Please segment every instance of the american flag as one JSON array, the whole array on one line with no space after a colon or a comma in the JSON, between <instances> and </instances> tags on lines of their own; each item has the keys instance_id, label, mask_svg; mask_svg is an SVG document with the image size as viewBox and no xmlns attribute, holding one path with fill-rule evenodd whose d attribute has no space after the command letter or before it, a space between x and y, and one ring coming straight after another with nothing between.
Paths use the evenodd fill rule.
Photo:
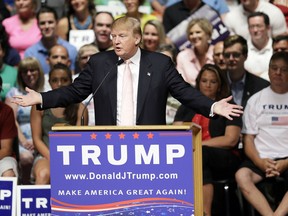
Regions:
<instances>
[{"instance_id":1,"label":"american flag","mask_svg":"<svg viewBox=\"0 0 288 216\"><path fill-rule=\"evenodd\" d=\"M283 116L275 117L277 116L272 116L272 125L288 125L288 116Z\"/></svg>"}]
</instances>

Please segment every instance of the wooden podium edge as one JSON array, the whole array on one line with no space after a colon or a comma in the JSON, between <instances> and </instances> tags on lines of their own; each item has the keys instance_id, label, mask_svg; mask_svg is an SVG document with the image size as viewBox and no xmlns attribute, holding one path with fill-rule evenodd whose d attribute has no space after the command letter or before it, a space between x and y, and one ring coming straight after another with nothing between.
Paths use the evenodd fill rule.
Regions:
<instances>
[{"instance_id":1,"label":"wooden podium edge","mask_svg":"<svg viewBox=\"0 0 288 216\"><path fill-rule=\"evenodd\" d=\"M112 130L116 131L121 130L191 130L193 134L193 152L194 158L193 156L194 168L194 204L195 216L203 216L203 183L202 158L202 137L201 126L190 122L186 122L181 125L151 125L129 126L74 126L63 124L56 124L52 127L52 131L83 131L97 130L99 131Z\"/></svg>"}]
</instances>

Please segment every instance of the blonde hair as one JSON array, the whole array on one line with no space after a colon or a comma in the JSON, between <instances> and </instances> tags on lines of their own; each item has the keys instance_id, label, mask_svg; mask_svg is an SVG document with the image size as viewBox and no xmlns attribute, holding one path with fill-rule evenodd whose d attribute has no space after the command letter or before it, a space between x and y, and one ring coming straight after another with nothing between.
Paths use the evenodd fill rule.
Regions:
<instances>
[{"instance_id":1,"label":"blonde hair","mask_svg":"<svg viewBox=\"0 0 288 216\"><path fill-rule=\"evenodd\" d=\"M41 66L39 62L36 58L32 57L27 57L23 59L22 59L19 64L18 69L17 81L19 89L23 92L25 91L25 87L27 87L27 85L24 81L22 77L22 74L27 72L27 70L37 70L39 74L39 78L38 79L34 90L37 91L43 91L44 87L44 74Z\"/></svg>"},{"instance_id":2,"label":"blonde hair","mask_svg":"<svg viewBox=\"0 0 288 216\"><path fill-rule=\"evenodd\" d=\"M190 31L190 30L193 26L197 24L209 37L210 38L212 37L213 27L213 26L208 19L204 18L199 18L197 19L192 19L189 23L186 30L187 37L189 37Z\"/></svg>"},{"instance_id":3,"label":"blonde hair","mask_svg":"<svg viewBox=\"0 0 288 216\"><path fill-rule=\"evenodd\" d=\"M157 31L159 38L159 46L163 44L166 44L166 36L165 32L164 27L161 21L157 20L150 20L146 22L143 29L144 29L143 31L146 29L144 28L148 25L151 25L155 27Z\"/></svg>"}]
</instances>

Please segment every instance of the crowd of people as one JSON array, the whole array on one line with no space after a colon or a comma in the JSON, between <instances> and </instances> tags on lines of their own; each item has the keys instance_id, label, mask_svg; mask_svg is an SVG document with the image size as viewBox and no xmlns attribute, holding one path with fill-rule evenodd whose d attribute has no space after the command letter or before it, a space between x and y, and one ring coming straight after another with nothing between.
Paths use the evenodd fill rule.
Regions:
<instances>
[{"instance_id":1,"label":"crowd of people","mask_svg":"<svg viewBox=\"0 0 288 216\"><path fill-rule=\"evenodd\" d=\"M0 177L15 176L19 178L19 184L50 184L49 145L48 132L55 123L67 123L71 125L160 125L171 123L178 125L187 122L194 122L202 127L203 165L203 203L205 216L211 216L214 196L214 180L234 177L244 198L262 215L273 216L283 216L288 215L288 175L288 27L287 14L288 6L281 1L251 0L217 0L213 1L205 0L121 0L126 13L114 15L112 11L98 11L94 0L77 0L59 1L63 6L52 6L49 1L27 0L6 1L0 0L0 126ZM273 209L262 190L256 185L268 178L278 178L279 176L285 180L284 197ZM94 41L77 48L70 33L84 30L94 31ZM172 96L177 99L174 113L168 112L168 103ZM144 5L151 7L151 13L143 13L139 8ZM166 122L169 117L173 122Z\"/></svg>"}]
</instances>

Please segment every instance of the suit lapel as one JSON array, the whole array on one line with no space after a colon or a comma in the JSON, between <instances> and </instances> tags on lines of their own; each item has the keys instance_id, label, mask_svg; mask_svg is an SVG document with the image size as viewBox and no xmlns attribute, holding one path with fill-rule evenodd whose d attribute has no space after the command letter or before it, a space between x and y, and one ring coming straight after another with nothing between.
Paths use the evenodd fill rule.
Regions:
<instances>
[{"instance_id":1,"label":"suit lapel","mask_svg":"<svg viewBox=\"0 0 288 216\"><path fill-rule=\"evenodd\" d=\"M136 123L143 109L147 95L152 77L153 75L152 71L153 72L151 67L152 65L146 53L141 50L140 68L139 75L138 89L137 102L137 110Z\"/></svg>"}]
</instances>

